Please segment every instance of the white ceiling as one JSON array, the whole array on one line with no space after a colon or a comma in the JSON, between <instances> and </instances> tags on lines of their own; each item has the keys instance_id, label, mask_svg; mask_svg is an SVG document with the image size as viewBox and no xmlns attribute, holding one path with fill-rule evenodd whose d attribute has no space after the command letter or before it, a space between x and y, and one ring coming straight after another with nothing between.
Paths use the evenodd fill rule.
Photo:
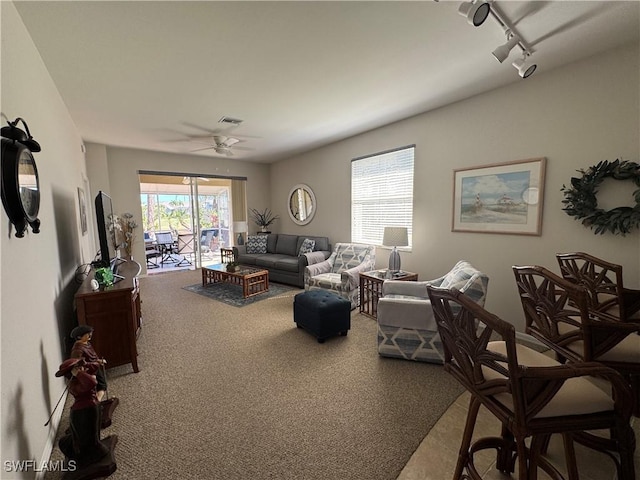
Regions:
<instances>
[{"instance_id":1,"label":"white ceiling","mask_svg":"<svg viewBox=\"0 0 640 480\"><path fill-rule=\"evenodd\" d=\"M494 1L532 50L539 69L530 79L522 80L510 63L521 56L517 47L502 65L494 59L490 52L506 40L502 29L492 17L476 29L456 12L461 2L438 1L338 1L232 2L104 1L14 1L84 140L108 145L185 153L204 146L187 140L188 136L228 127L217 122L224 115L244 120L242 124L228 132L244 141L238 145L252 150L236 150L233 158L263 162L275 161L514 82L535 82L536 76L567 63L640 39L640 3L636 1ZM195 154L219 156L213 149Z\"/></svg>"}]
</instances>

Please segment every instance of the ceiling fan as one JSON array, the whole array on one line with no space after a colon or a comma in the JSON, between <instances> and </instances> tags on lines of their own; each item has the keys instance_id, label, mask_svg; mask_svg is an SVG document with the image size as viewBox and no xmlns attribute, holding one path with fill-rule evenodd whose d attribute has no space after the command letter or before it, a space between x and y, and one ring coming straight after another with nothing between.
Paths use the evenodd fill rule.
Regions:
<instances>
[{"instance_id":1,"label":"ceiling fan","mask_svg":"<svg viewBox=\"0 0 640 480\"><path fill-rule=\"evenodd\" d=\"M220 155L233 156L232 150L241 150L250 151L254 149L236 145L244 141L237 138L228 136L218 135L211 135L209 136L204 136L190 137L190 142L198 143L206 145L206 147L191 150L191 152L196 152L208 150L213 150Z\"/></svg>"},{"instance_id":2,"label":"ceiling fan","mask_svg":"<svg viewBox=\"0 0 640 480\"><path fill-rule=\"evenodd\" d=\"M187 185L189 185L191 182L191 177L185 176L184 176L182 180L182 184ZM194 177L192 178L196 178L197 183L198 182L203 182L201 181L208 182L210 181L210 179L206 177Z\"/></svg>"}]
</instances>

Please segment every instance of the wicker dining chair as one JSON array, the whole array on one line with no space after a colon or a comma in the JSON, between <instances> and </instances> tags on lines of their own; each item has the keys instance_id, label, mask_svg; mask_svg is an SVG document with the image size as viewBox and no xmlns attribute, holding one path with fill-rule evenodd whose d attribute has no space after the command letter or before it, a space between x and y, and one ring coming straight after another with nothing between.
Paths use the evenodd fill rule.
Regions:
<instances>
[{"instance_id":1,"label":"wicker dining chair","mask_svg":"<svg viewBox=\"0 0 640 480\"><path fill-rule=\"evenodd\" d=\"M566 280L541 266L514 266L513 269L524 312L526 324L526 332L553 350L560 361L585 362L597 361L620 372L631 386L635 396L633 414L640 417L640 323L619 321L619 318L591 308L590 295L586 287Z\"/></svg>"},{"instance_id":2,"label":"wicker dining chair","mask_svg":"<svg viewBox=\"0 0 640 480\"><path fill-rule=\"evenodd\" d=\"M471 394L468 414L453 478L480 480L481 476L474 464L474 453L491 447L497 451L496 469L504 473L513 473L517 462L519 479L535 479L540 468L554 479L563 479L562 474L544 455L551 434L560 434L563 438L568 479L579 479L574 448L574 441L607 454L615 462L619 480L635 480L633 457L634 435L629 422L632 400L629 386L618 372L595 362L562 364L550 357L527 347L516 343L514 326L492 314L456 290L429 287L428 291L445 353L444 369L455 377ZM482 405L502 423L501 437L485 437L472 441L476 418ZM607 393L592 382L596 378L609 383L612 394ZM603 429L610 432L610 438L599 438L585 431Z\"/></svg>"},{"instance_id":3,"label":"wicker dining chair","mask_svg":"<svg viewBox=\"0 0 640 480\"><path fill-rule=\"evenodd\" d=\"M560 253L556 254L562 277L570 282L582 285L587 289L590 310L603 311L617 317L622 321L631 321L640 322L640 290L627 288L623 284L623 274L621 266L582 252L574 253Z\"/></svg>"}]
</instances>

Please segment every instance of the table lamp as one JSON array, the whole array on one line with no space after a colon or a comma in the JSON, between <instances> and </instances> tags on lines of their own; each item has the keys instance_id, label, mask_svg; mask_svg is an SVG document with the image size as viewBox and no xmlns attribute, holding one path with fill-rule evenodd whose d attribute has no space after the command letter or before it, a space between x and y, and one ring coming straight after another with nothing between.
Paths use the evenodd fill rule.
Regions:
<instances>
[{"instance_id":1,"label":"table lamp","mask_svg":"<svg viewBox=\"0 0 640 480\"><path fill-rule=\"evenodd\" d=\"M239 221L233 223L233 227L238 236L237 237L236 244L239 245L244 245L244 241L243 236L242 234L248 231L248 226L246 221Z\"/></svg>"},{"instance_id":2,"label":"table lamp","mask_svg":"<svg viewBox=\"0 0 640 480\"><path fill-rule=\"evenodd\" d=\"M408 246L408 229L405 227L385 227L383 237L383 246L393 246L393 249L390 254L389 259L389 270L392 272L398 272L401 267L401 259L396 247L401 246Z\"/></svg>"}]
</instances>

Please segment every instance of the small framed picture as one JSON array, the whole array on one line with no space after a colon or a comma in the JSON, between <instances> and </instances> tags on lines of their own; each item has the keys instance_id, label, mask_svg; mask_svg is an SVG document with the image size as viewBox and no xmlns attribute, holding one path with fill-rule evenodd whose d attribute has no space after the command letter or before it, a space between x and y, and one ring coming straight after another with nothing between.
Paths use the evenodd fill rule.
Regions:
<instances>
[{"instance_id":1,"label":"small framed picture","mask_svg":"<svg viewBox=\"0 0 640 480\"><path fill-rule=\"evenodd\" d=\"M454 170L453 208L452 231L465 232L494 233L530 235L541 235L545 169L546 158L537 158Z\"/></svg>"}]
</instances>

